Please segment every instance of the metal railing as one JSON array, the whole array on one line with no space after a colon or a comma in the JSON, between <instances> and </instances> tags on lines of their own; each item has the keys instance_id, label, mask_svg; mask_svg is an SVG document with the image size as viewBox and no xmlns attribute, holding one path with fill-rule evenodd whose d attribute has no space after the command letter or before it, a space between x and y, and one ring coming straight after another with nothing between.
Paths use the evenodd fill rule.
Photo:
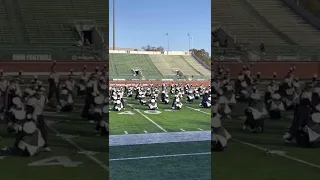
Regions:
<instances>
[{"instance_id":1,"label":"metal railing","mask_svg":"<svg viewBox=\"0 0 320 180\"><path fill-rule=\"evenodd\" d=\"M215 59L220 59L221 56L224 56L225 60L229 59L227 58L233 59L234 57L238 57L244 61L248 60L250 53L259 56L258 58L259 60L278 61L292 60L303 61L320 61L320 47L314 46L303 46L287 45L283 46L273 45L267 45L269 44L265 45L266 52L265 53L261 53L259 49L259 44L258 46L257 44L255 49L252 45L250 48L246 49L234 49L219 47L214 47L212 51L213 56L217 58Z\"/></svg>"},{"instance_id":2,"label":"metal railing","mask_svg":"<svg viewBox=\"0 0 320 180\"><path fill-rule=\"evenodd\" d=\"M0 61L25 60L31 60L29 61L36 60L34 61L40 60L49 61L47 60L68 61L74 60L75 61L87 60L91 61L92 60L96 60L103 61L107 59L106 57L101 57L101 54L105 54L106 49L97 50L93 50L89 48L83 47L79 47L65 46L67 47L59 46L50 46L21 47L17 48L0 46Z\"/></svg>"}]
</instances>

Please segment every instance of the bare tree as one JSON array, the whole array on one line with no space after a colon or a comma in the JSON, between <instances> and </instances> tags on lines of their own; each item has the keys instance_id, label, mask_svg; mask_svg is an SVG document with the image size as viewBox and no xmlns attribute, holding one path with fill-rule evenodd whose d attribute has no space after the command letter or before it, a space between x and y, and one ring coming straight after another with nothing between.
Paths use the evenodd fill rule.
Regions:
<instances>
[{"instance_id":1,"label":"bare tree","mask_svg":"<svg viewBox=\"0 0 320 180\"><path fill-rule=\"evenodd\" d=\"M206 64L210 65L211 63L211 58L209 53L204 49L196 50L198 49L193 49L189 50L193 52L191 53L193 53L199 58L205 62Z\"/></svg>"},{"instance_id":2,"label":"bare tree","mask_svg":"<svg viewBox=\"0 0 320 180\"><path fill-rule=\"evenodd\" d=\"M164 48L162 46L156 47L148 45L147 46L143 46L142 49L145 51L164 51Z\"/></svg>"}]
</instances>

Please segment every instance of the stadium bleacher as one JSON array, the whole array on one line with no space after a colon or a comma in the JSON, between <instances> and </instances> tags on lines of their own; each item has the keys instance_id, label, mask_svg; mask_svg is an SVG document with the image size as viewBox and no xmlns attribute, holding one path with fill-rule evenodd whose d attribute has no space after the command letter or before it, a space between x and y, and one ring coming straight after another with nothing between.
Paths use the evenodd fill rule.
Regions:
<instances>
[{"instance_id":1,"label":"stadium bleacher","mask_svg":"<svg viewBox=\"0 0 320 180\"><path fill-rule=\"evenodd\" d=\"M5 45L12 44L13 42L13 38L12 31L10 27L10 20L9 22L8 17L5 4L5 0L0 0L0 43L1 45Z\"/></svg>"},{"instance_id":2,"label":"stadium bleacher","mask_svg":"<svg viewBox=\"0 0 320 180\"><path fill-rule=\"evenodd\" d=\"M109 53L109 74L111 78L134 79L132 71L135 68L139 69L142 73L145 78L150 79L159 79L170 78L177 79L177 74L175 70L180 70L184 76L205 79L210 78L211 74L210 70L206 69L198 62L191 56L185 55L173 55L139 54L133 54L113 53Z\"/></svg>"},{"instance_id":3,"label":"stadium bleacher","mask_svg":"<svg viewBox=\"0 0 320 180\"><path fill-rule=\"evenodd\" d=\"M53 60L104 60L107 58L105 49L106 50L109 29L108 24L109 18L106 12L108 12L108 2L101 0L94 0L90 1L82 0L57 0L53 1L41 0L11 0L13 1L0 0L0 57L2 61L11 60L17 60L12 57L19 55L47 55L51 56ZM85 38L91 39L91 43L86 42ZM40 60L38 58L27 60Z\"/></svg>"},{"instance_id":4,"label":"stadium bleacher","mask_svg":"<svg viewBox=\"0 0 320 180\"><path fill-rule=\"evenodd\" d=\"M94 20L99 28L104 32L108 32L107 22L108 24L108 17L105 15L108 10L107 3L106 1L98 0L89 1L81 0L74 1L70 0L57 0L53 1L35 0L23 0L19 1L19 5L22 16L22 20L26 27L27 33L30 39L30 43L34 44L41 43L56 44L54 43L63 44L73 44L76 40L71 29L72 25L75 20ZM106 34L103 38L107 39Z\"/></svg>"},{"instance_id":5,"label":"stadium bleacher","mask_svg":"<svg viewBox=\"0 0 320 180\"><path fill-rule=\"evenodd\" d=\"M254 59L271 61L269 60L315 60L319 58L319 50L318 46L319 42L320 34L319 30L314 27L307 22L286 5L282 0L218 0L212 2L212 27L216 30L221 30L235 42L237 41L241 46L241 50L236 50L232 43L228 43L233 47L221 48L214 47L213 56L217 56L218 60L221 55L232 54L236 54L242 61L251 60L247 55L251 53L258 57ZM259 46L263 41L266 47L266 54L261 54ZM224 35L219 34L220 44L224 39ZM246 56L241 56L242 53L245 52Z\"/></svg>"},{"instance_id":6,"label":"stadium bleacher","mask_svg":"<svg viewBox=\"0 0 320 180\"><path fill-rule=\"evenodd\" d=\"M303 46L318 45L320 44L319 40L320 38L320 31L315 28L304 20L285 5L282 1L278 0L246 0L263 16L273 25L278 29L283 32L288 36L294 41Z\"/></svg>"},{"instance_id":7,"label":"stadium bleacher","mask_svg":"<svg viewBox=\"0 0 320 180\"><path fill-rule=\"evenodd\" d=\"M212 18L213 25L223 25L223 27L232 32L240 42L243 42L253 44L260 44L262 41L267 44L280 45L287 44L281 37L277 35L268 28L267 24L260 20L256 16L249 8L246 4L238 0L217 0L212 2L212 8L213 6L212 14Z\"/></svg>"}]
</instances>

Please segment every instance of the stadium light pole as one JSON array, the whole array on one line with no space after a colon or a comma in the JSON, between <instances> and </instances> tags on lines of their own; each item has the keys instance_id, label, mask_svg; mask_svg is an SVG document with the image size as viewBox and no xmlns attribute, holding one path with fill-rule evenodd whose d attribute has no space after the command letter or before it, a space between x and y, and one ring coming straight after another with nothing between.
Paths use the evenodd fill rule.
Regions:
<instances>
[{"instance_id":1,"label":"stadium light pole","mask_svg":"<svg viewBox=\"0 0 320 180\"><path fill-rule=\"evenodd\" d=\"M191 40L191 46L192 50L194 47L193 43L193 39L194 39L192 35Z\"/></svg>"},{"instance_id":2,"label":"stadium light pole","mask_svg":"<svg viewBox=\"0 0 320 180\"><path fill-rule=\"evenodd\" d=\"M188 35L189 42L189 46L188 53L190 50L190 40L191 36L190 38L190 33L186 34Z\"/></svg>"},{"instance_id":3,"label":"stadium light pole","mask_svg":"<svg viewBox=\"0 0 320 180\"><path fill-rule=\"evenodd\" d=\"M167 55L169 52L169 36L168 35L170 34L166 33L165 36L166 34L168 46L167 51Z\"/></svg>"},{"instance_id":4,"label":"stadium light pole","mask_svg":"<svg viewBox=\"0 0 320 180\"><path fill-rule=\"evenodd\" d=\"M113 0L113 50L115 50L115 0Z\"/></svg>"}]
</instances>

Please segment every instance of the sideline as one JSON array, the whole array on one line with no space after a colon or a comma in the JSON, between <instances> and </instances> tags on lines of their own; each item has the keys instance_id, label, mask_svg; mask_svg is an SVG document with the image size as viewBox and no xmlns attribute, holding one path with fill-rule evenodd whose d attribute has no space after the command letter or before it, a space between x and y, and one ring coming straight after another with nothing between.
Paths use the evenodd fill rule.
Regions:
<instances>
[{"instance_id":1,"label":"sideline","mask_svg":"<svg viewBox=\"0 0 320 180\"><path fill-rule=\"evenodd\" d=\"M194 142L207 141L211 141L211 131L186 131L182 132L168 132L154 133L134 134L112 135L109 136L109 147L116 146L137 145L150 144L163 143L184 142Z\"/></svg>"},{"instance_id":2,"label":"sideline","mask_svg":"<svg viewBox=\"0 0 320 180\"><path fill-rule=\"evenodd\" d=\"M148 159L163 158L174 157L191 156L196 156L207 155L211 155L211 152L205 152L203 153L195 153L181 154L165 155L151 156L135 157L127 158L123 158L109 159L110 162L114 161L118 161L135 160Z\"/></svg>"}]
</instances>

